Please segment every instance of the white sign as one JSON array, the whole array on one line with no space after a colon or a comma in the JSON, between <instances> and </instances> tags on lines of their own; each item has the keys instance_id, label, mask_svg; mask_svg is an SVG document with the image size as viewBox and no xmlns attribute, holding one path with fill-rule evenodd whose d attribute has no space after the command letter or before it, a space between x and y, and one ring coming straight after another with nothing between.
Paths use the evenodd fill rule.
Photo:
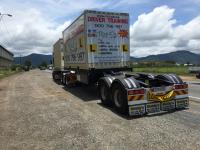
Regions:
<instances>
[{"instance_id":1,"label":"white sign","mask_svg":"<svg viewBox=\"0 0 200 150\"><path fill-rule=\"evenodd\" d=\"M90 63L107 62L116 62L129 61L130 50L129 47L129 18L128 14L123 14L117 15L119 14L103 13L87 13L86 15L87 29L87 47L89 52L88 53L88 62Z\"/></svg>"},{"instance_id":2,"label":"white sign","mask_svg":"<svg viewBox=\"0 0 200 150\"><path fill-rule=\"evenodd\" d=\"M70 26L63 32L64 46L64 53L65 61L68 63L81 63L86 62L85 55L85 44L83 40L84 34L84 15L81 16L81 17Z\"/></svg>"}]
</instances>

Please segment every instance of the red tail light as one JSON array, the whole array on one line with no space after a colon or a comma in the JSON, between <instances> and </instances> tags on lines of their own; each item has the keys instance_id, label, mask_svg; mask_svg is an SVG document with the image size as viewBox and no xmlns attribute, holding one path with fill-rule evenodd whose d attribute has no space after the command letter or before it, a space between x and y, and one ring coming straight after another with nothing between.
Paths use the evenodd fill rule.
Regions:
<instances>
[{"instance_id":1,"label":"red tail light","mask_svg":"<svg viewBox=\"0 0 200 150\"><path fill-rule=\"evenodd\" d=\"M184 89L188 88L188 84L184 84L180 85L175 85L175 89Z\"/></svg>"},{"instance_id":2,"label":"red tail light","mask_svg":"<svg viewBox=\"0 0 200 150\"><path fill-rule=\"evenodd\" d=\"M144 94L145 92L145 90L143 89L139 89L141 90L132 90L128 91L128 95L135 95Z\"/></svg>"}]
</instances>

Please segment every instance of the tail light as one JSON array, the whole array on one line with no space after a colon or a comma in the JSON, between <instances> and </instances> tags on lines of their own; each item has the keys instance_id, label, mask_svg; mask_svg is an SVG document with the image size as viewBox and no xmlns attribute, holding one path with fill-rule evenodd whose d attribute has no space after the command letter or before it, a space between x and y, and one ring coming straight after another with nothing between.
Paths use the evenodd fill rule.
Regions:
<instances>
[{"instance_id":1,"label":"tail light","mask_svg":"<svg viewBox=\"0 0 200 150\"><path fill-rule=\"evenodd\" d=\"M184 89L188 88L188 84L183 84L179 85L175 85L175 89Z\"/></svg>"},{"instance_id":2,"label":"tail light","mask_svg":"<svg viewBox=\"0 0 200 150\"><path fill-rule=\"evenodd\" d=\"M138 90L132 90L128 91L128 95L135 95L144 94L145 92L145 90L144 89L140 89Z\"/></svg>"}]
</instances>

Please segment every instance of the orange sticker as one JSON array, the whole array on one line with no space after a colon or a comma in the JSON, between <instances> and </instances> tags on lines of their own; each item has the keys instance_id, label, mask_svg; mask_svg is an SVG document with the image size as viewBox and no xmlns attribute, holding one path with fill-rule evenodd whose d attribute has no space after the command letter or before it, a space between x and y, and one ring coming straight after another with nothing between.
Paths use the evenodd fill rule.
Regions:
<instances>
[{"instance_id":1,"label":"orange sticker","mask_svg":"<svg viewBox=\"0 0 200 150\"><path fill-rule=\"evenodd\" d=\"M122 37L128 37L128 31L126 30L121 30L117 33L121 36L120 37L124 38Z\"/></svg>"}]
</instances>

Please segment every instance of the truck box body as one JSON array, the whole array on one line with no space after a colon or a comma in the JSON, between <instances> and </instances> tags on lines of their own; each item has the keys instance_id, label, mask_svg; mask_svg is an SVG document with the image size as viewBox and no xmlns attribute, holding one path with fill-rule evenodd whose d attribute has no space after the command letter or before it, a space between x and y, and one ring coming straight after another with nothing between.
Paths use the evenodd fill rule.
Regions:
<instances>
[{"instance_id":1,"label":"truck box body","mask_svg":"<svg viewBox=\"0 0 200 150\"><path fill-rule=\"evenodd\" d=\"M64 64L65 68L74 68L74 69L78 68L82 70L89 70L93 68L96 69L122 68L128 66L130 54L129 37L129 15L126 13L116 13L85 10L83 14L79 17L67 28L63 31L64 53Z\"/></svg>"},{"instance_id":2,"label":"truck box body","mask_svg":"<svg viewBox=\"0 0 200 150\"><path fill-rule=\"evenodd\" d=\"M53 62L54 70L59 71L60 71L64 69L64 65L63 52L63 39L59 39L53 46Z\"/></svg>"}]
</instances>

